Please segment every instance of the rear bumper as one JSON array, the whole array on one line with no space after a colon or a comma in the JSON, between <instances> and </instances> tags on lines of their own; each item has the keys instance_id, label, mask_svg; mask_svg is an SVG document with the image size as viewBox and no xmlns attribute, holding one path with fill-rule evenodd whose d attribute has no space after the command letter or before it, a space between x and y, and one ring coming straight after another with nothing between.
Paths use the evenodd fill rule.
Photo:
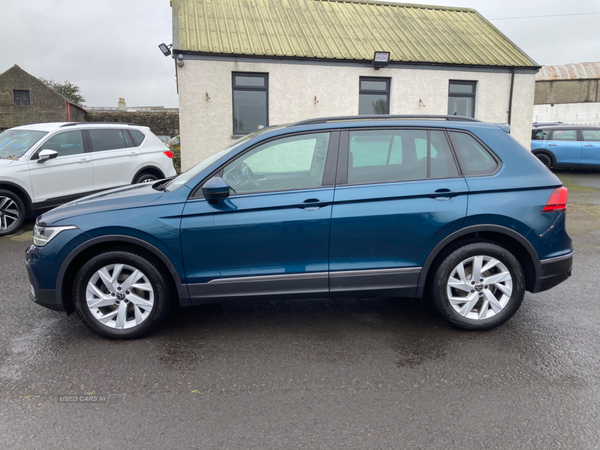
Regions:
<instances>
[{"instance_id":1,"label":"rear bumper","mask_svg":"<svg viewBox=\"0 0 600 450\"><path fill-rule=\"evenodd\" d=\"M569 278L572 272L573 258L573 250L569 253L561 256L540 261L541 265L541 276L537 279L535 287L532 292L541 292L552 288Z\"/></svg>"}]
</instances>

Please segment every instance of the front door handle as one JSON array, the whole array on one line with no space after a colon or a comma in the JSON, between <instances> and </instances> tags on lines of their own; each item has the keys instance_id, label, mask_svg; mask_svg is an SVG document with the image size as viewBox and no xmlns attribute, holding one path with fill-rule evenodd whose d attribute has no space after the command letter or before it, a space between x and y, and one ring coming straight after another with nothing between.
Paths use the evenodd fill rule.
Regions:
<instances>
[{"instance_id":1,"label":"front door handle","mask_svg":"<svg viewBox=\"0 0 600 450\"><path fill-rule=\"evenodd\" d=\"M588 147L594 147L594 145L592 144L586 144L583 146Z\"/></svg>"},{"instance_id":2,"label":"front door handle","mask_svg":"<svg viewBox=\"0 0 600 450\"><path fill-rule=\"evenodd\" d=\"M83 158L79 160L79 163L85 163L90 161L90 159L84 158Z\"/></svg>"},{"instance_id":3,"label":"front door handle","mask_svg":"<svg viewBox=\"0 0 600 450\"><path fill-rule=\"evenodd\" d=\"M451 191L450 189L442 188L443 189L438 189L432 193L426 195L430 198L441 200L448 200L452 197L454 197L462 193L458 191Z\"/></svg>"},{"instance_id":4,"label":"front door handle","mask_svg":"<svg viewBox=\"0 0 600 450\"><path fill-rule=\"evenodd\" d=\"M325 205L325 203L320 202L320 200L316 198L312 198L305 200L302 204L296 205L296 206L303 209L307 211L314 211Z\"/></svg>"},{"instance_id":5,"label":"front door handle","mask_svg":"<svg viewBox=\"0 0 600 450\"><path fill-rule=\"evenodd\" d=\"M548 144L548 146L557 146L557 144Z\"/></svg>"}]
</instances>

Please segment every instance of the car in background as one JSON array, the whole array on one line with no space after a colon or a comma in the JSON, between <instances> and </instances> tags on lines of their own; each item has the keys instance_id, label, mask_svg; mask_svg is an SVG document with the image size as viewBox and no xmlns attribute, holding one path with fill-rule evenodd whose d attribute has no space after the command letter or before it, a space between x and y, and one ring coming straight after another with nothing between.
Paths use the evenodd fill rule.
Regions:
<instances>
[{"instance_id":1,"label":"car in background","mask_svg":"<svg viewBox=\"0 0 600 450\"><path fill-rule=\"evenodd\" d=\"M180 135L178 135L166 141L166 145L170 148L180 145Z\"/></svg>"},{"instance_id":2,"label":"car in background","mask_svg":"<svg viewBox=\"0 0 600 450\"><path fill-rule=\"evenodd\" d=\"M41 123L12 128L0 133L0 236L11 234L20 228L26 216L37 214L67 202L95 192L131 184L149 182L176 175L172 160L173 154L148 128L131 124L83 123Z\"/></svg>"},{"instance_id":3,"label":"car in background","mask_svg":"<svg viewBox=\"0 0 600 450\"><path fill-rule=\"evenodd\" d=\"M172 180L117 189L94 195L52 210L37 218L32 244L25 253L32 301L57 311L76 312L92 331L111 339L140 338L158 327L174 304L189 306L228 300L252 301L273 298L342 297L430 297L444 320L463 330L487 330L505 323L517 312L526 292L545 291L569 278L574 252L565 229L567 188L507 133L508 127L455 116L377 116L314 119L261 130L241 139Z\"/></svg>"},{"instance_id":4,"label":"car in background","mask_svg":"<svg viewBox=\"0 0 600 450\"><path fill-rule=\"evenodd\" d=\"M600 127L581 125L561 125L536 128L532 129L531 151L547 168L579 168L583 167L594 168L600 168Z\"/></svg>"}]
</instances>

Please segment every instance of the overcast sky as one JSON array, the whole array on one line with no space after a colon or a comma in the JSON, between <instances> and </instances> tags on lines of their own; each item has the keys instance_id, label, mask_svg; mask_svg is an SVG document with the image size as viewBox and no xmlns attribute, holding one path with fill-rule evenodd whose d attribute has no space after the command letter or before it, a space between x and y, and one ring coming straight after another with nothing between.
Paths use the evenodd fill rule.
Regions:
<instances>
[{"instance_id":1,"label":"overcast sky","mask_svg":"<svg viewBox=\"0 0 600 450\"><path fill-rule=\"evenodd\" d=\"M157 46L160 42L172 43L170 0L0 0L0 15L2 22L0 29L0 73L17 64L32 75L57 81L68 80L79 86L88 106L117 106L119 97L124 97L128 106L178 106L173 60L163 56ZM470 7L478 10L539 64L559 64L600 61L600 1L596 0L414 0L414 3ZM523 18L542 15L547 17Z\"/></svg>"}]
</instances>

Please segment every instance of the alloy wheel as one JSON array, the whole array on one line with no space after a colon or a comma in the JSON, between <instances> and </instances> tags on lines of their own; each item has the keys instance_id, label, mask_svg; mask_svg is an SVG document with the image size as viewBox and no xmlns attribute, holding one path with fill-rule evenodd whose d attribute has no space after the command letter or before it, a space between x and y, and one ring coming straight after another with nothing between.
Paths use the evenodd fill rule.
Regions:
<instances>
[{"instance_id":1,"label":"alloy wheel","mask_svg":"<svg viewBox=\"0 0 600 450\"><path fill-rule=\"evenodd\" d=\"M127 329L138 326L148 318L154 305L155 298L154 289L147 276L135 267L124 264L110 264L96 271L91 277L87 285L86 294L86 303L94 318L107 327L117 329Z\"/></svg>"},{"instance_id":2,"label":"alloy wheel","mask_svg":"<svg viewBox=\"0 0 600 450\"><path fill-rule=\"evenodd\" d=\"M12 199L8 197L4 196L0 196L0 231L5 231L12 227L18 222L20 213L19 208L16 202Z\"/></svg>"},{"instance_id":3,"label":"alloy wheel","mask_svg":"<svg viewBox=\"0 0 600 450\"><path fill-rule=\"evenodd\" d=\"M502 262L492 257L483 255L478 255L466 259L461 262L453 269L447 282L446 290L448 298L452 307L457 313L466 318L476 320L482 320L491 318L503 310L510 301L513 289L513 281L510 272Z\"/></svg>"}]
</instances>

